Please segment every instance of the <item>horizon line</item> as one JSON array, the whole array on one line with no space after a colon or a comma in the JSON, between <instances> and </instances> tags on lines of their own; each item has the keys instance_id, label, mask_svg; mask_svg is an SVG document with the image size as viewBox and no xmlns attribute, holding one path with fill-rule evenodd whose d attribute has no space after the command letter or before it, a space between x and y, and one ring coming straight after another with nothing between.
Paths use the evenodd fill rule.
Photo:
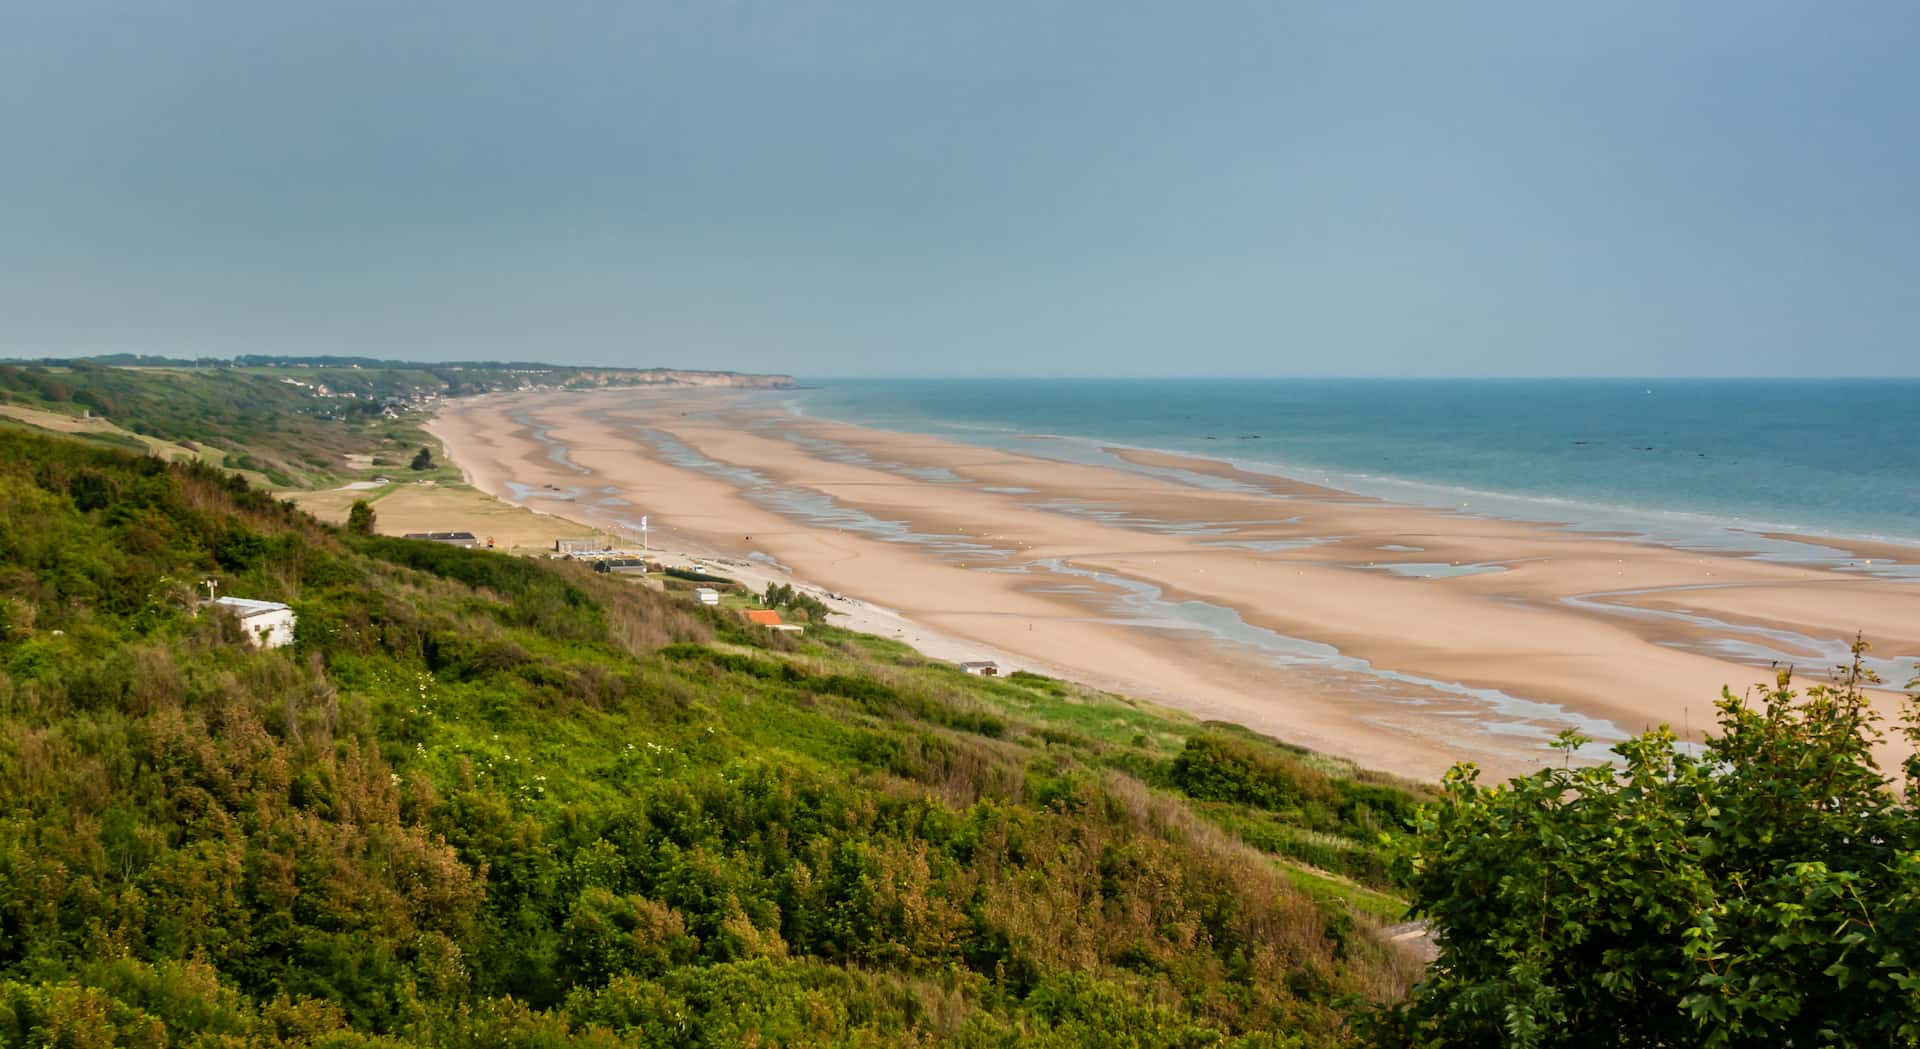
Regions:
<instances>
[{"instance_id":1,"label":"horizon line","mask_svg":"<svg viewBox=\"0 0 1920 1049\"><path fill-rule=\"evenodd\" d=\"M1516 373L1469 374L1455 373L1395 374L1228 373L1099 375L1066 373L961 375L884 372L804 375L793 371L757 371L739 367L694 366L666 363L645 364L488 358L405 359L358 354L263 354L207 355L188 359L161 354L120 353L67 356L0 356L0 363L25 366L52 365L78 361L97 362L99 357L141 357L188 366L221 361L232 362L243 356L273 359L372 361L382 365L530 365L574 369L661 370L736 374L746 376L789 375L797 381L1068 381L1091 382L1158 381L1292 381L1403 382L1483 381L1488 382L1707 382L1722 381L1783 382L1920 382L1920 373L1902 374L1821 375L1785 373L1757 374L1594 374L1564 375ZM127 367L132 365L105 364L109 367Z\"/></svg>"}]
</instances>

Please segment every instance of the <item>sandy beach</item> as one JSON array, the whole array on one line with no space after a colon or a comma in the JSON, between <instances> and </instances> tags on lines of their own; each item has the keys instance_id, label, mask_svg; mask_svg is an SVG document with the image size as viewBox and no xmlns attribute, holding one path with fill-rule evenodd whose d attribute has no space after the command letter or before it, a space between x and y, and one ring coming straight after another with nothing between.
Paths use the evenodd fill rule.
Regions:
<instances>
[{"instance_id":1,"label":"sandy beach","mask_svg":"<svg viewBox=\"0 0 1920 1049\"><path fill-rule=\"evenodd\" d=\"M790 416L752 398L718 390L497 395L447 403L431 428L475 487L509 502L589 528L631 533L644 513L657 549L727 560L745 580L798 579L858 600L863 628L902 637L941 658L994 657L1218 718L1386 770L1429 779L1461 759L1503 776L1558 758L1544 743L1567 727L1606 743L1664 722L1691 734L1714 721L1713 699L1772 678L1775 661L1796 666L1803 684L1823 680L1856 632L1872 640L1875 665L1890 686L1904 685L1920 652L1920 581L1865 571L1859 561L1920 563L1920 550L1851 548L1802 561L1665 547L1627 537L1386 502L1201 458L1110 448L1101 462L1076 462ZM1891 715L1901 696L1888 688L1875 701Z\"/></svg>"}]
</instances>

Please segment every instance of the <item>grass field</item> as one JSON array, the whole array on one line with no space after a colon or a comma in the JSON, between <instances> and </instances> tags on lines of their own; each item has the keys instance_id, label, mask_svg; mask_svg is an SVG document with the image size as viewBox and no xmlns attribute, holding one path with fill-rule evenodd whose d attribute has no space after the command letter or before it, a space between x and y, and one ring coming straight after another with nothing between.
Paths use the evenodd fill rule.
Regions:
<instances>
[{"instance_id":1,"label":"grass field","mask_svg":"<svg viewBox=\"0 0 1920 1049\"><path fill-rule=\"evenodd\" d=\"M324 521L343 524L354 500L367 500L376 513L376 532L389 535L431 531L470 531L483 540L492 536L498 549L529 554L552 550L556 539L590 537L595 531L562 518L512 506L463 484L434 482L429 484L405 480L376 489L335 489L279 493Z\"/></svg>"}]
</instances>

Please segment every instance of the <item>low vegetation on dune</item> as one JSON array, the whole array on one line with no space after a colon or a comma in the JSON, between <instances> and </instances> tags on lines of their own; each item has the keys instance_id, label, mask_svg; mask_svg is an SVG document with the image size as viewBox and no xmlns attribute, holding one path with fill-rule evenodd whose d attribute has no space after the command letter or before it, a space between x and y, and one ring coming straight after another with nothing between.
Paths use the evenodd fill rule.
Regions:
<instances>
[{"instance_id":1,"label":"low vegetation on dune","mask_svg":"<svg viewBox=\"0 0 1920 1049\"><path fill-rule=\"evenodd\" d=\"M1376 935L1375 898L1392 891L1375 834L1410 813L1417 791L1223 726L1209 726L1032 675L992 682L923 660L899 645L814 625L799 639L578 567L334 530L202 463L172 464L42 436L0 432L0 1043L72 1045L1332 1045L1348 1041L1355 1003L1397 999L1415 976L1414 964ZM202 600L207 578L225 594L289 602L300 616L293 645L257 649L227 614Z\"/></svg>"}]
</instances>

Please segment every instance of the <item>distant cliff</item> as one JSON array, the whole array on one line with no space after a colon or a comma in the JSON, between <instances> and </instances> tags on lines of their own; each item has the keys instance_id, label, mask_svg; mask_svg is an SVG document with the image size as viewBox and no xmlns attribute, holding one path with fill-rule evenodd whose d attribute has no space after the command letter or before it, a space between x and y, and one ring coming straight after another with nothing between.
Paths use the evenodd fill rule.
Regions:
<instances>
[{"instance_id":1,"label":"distant cliff","mask_svg":"<svg viewBox=\"0 0 1920 1049\"><path fill-rule=\"evenodd\" d=\"M575 369L565 385L570 387L626 386L631 385L671 385L740 388L782 388L794 386L796 380L790 375L756 374L716 371L653 368L649 369Z\"/></svg>"},{"instance_id":2,"label":"distant cliff","mask_svg":"<svg viewBox=\"0 0 1920 1049\"><path fill-rule=\"evenodd\" d=\"M109 358L0 362L0 404L8 407L0 424L85 433L92 441L173 457L187 454L253 473L256 480L285 490L333 481L349 454L368 453L395 422L444 398L523 390L655 387L727 387L771 389L794 385L791 376L664 368L580 367L529 362L393 362L362 358L252 356L209 362L124 355Z\"/></svg>"},{"instance_id":3,"label":"distant cliff","mask_svg":"<svg viewBox=\"0 0 1920 1049\"><path fill-rule=\"evenodd\" d=\"M178 358L133 354L116 354L74 359L21 360L9 362L19 367L68 367L93 365L111 367L257 370L262 369L297 369L306 371L387 373L410 378L424 372L441 378L443 382L471 384L490 381L500 386L535 381L553 384L584 385L683 385L758 388L776 388L794 385L793 376L655 367L647 368L584 366L528 361L456 361L434 362L405 361L353 356L286 356L247 354L231 358Z\"/></svg>"}]
</instances>

